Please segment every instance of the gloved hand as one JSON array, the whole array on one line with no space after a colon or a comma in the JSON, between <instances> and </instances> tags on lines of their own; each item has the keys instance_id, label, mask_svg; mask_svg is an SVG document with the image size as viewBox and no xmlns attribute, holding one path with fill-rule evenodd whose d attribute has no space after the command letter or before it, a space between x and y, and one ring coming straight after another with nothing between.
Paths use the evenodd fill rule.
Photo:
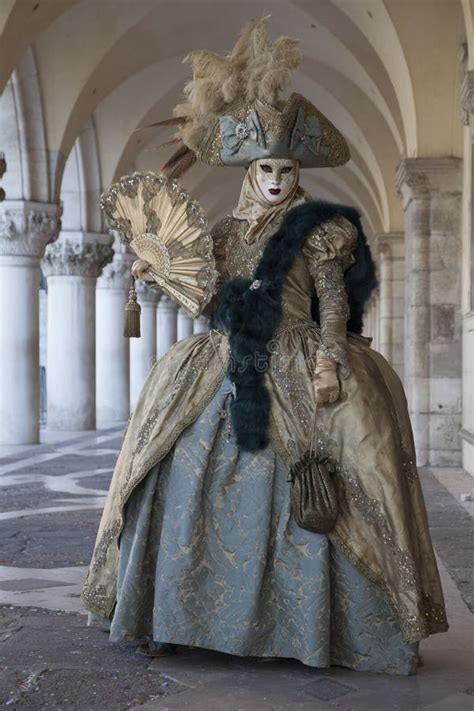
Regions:
<instances>
[{"instance_id":1,"label":"gloved hand","mask_svg":"<svg viewBox=\"0 0 474 711\"><path fill-rule=\"evenodd\" d=\"M316 402L318 406L326 404L331 404L335 402L339 399L340 391L340 386L337 374L337 363L326 356L318 353L317 358L315 371L313 379L313 385Z\"/></svg>"},{"instance_id":2,"label":"gloved hand","mask_svg":"<svg viewBox=\"0 0 474 711\"><path fill-rule=\"evenodd\" d=\"M147 261L142 259L138 259L133 262L131 269L134 278L143 280L144 281L154 281L153 277L152 277L145 272L151 264Z\"/></svg>"}]
</instances>

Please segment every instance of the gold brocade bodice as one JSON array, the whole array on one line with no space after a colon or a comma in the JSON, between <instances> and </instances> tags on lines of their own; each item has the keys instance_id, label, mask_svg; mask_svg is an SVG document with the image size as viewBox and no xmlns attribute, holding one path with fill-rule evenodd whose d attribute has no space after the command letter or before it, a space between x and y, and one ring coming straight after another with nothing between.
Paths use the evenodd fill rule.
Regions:
<instances>
[{"instance_id":1,"label":"gold brocade bodice","mask_svg":"<svg viewBox=\"0 0 474 711\"><path fill-rule=\"evenodd\" d=\"M341 366L339 372L344 378L349 372L347 357L346 327L349 314L348 300L344 280L344 272L355 262L352 253L357 241L357 228L341 215L318 225L308 236L298 252L286 277L282 291L282 316L279 326L279 331L295 323L313 323L311 314L312 298L316 292L319 302L319 318L321 330L320 350ZM228 216L213 228L212 233L216 265L219 275L217 282L217 289L226 278L241 277L253 278L255 271L266 245L279 226L283 216L276 216L259 238L248 243L245 238L249 222ZM215 296L204 312L209 316L218 302Z\"/></svg>"},{"instance_id":2,"label":"gold brocade bodice","mask_svg":"<svg viewBox=\"0 0 474 711\"><path fill-rule=\"evenodd\" d=\"M216 260L216 266L219 273L218 285L226 278L238 276L252 278L260 260L267 243L278 227L282 217L273 220L263 234L251 243L247 243L244 237L249 225L245 220L238 220L229 216L216 225L212 233L214 241L214 252ZM282 293L282 316L281 327L293 320L311 320L311 300L315 290L314 280L310 272L307 256L304 249L297 254L285 282Z\"/></svg>"}]
</instances>

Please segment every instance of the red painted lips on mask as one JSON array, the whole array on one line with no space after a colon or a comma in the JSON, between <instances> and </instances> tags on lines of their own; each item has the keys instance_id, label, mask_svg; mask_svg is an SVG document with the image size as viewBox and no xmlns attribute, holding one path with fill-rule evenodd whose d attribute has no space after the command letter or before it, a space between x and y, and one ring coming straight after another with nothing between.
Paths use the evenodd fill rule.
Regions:
<instances>
[{"instance_id":1,"label":"red painted lips on mask","mask_svg":"<svg viewBox=\"0 0 474 711\"><path fill-rule=\"evenodd\" d=\"M269 192L273 195L277 195L281 193L281 189L279 188L269 188Z\"/></svg>"}]
</instances>

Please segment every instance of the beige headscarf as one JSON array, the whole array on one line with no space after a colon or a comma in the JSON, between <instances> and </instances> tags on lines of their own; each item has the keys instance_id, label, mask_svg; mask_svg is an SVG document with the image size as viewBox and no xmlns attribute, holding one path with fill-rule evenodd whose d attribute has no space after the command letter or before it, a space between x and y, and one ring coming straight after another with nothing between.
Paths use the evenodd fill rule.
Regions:
<instances>
[{"instance_id":1,"label":"beige headscarf","mask_svg":"<svg viewBox=\"0 0 474 711\"><path fill-rule=\"evenodd\" d=\"M244 236L245 241L250 244L258 238L264 231L269 223L277 216L285 212L293 205L301 200L301 190L299 190L299 163L295 161L296 178L294 186L288 195L280 203L269 203L260 190L256 178L257 161L251 161L244 179L238 203L232 214L234 218L249 221L249 227Z\"/></svg>"}]
</instances>

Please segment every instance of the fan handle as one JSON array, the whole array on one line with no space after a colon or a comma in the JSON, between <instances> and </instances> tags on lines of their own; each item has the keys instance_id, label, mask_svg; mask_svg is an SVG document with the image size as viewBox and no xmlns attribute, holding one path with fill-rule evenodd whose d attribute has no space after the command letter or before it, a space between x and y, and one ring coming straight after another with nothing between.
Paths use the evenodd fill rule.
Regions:
<instances>
[{"instance_id":1,"label":"fan handle","mask_svg":"<svg viewBox=\"0 0 474 711\"><path fill-rule=\"evenodd\" d=\"M197 302L188 297L171 285L167 277L161 272L150 266L146 271L152 276L160 287L175 301L184 308L188 315L196 319L200 313L200 307Z\"/></svg>"}]
</instances>

